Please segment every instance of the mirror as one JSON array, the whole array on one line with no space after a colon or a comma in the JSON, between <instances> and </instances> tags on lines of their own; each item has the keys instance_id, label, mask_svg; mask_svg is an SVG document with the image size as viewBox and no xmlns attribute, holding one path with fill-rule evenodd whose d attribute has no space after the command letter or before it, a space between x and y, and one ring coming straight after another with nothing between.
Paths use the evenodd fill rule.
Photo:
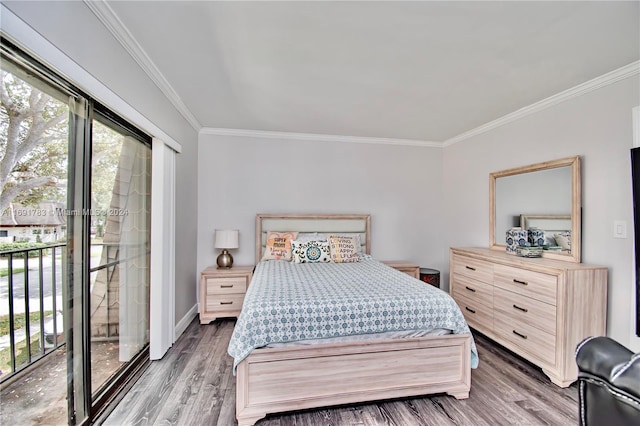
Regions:
<instances>
[{"instance_id":1,"label":"mirror","mask_svg":"<svg viewBox=\"0 0 640 426\"><path fill-rule=\"evenodd\" d=\"M506 250L506 233L510 228L519 226L523 229L537 228L544 231L545 247L542 256L559 260L581 262L581 190L580 157L576 156L490 173L490 248L498 250Z\"/></svg>"}]
</instances>

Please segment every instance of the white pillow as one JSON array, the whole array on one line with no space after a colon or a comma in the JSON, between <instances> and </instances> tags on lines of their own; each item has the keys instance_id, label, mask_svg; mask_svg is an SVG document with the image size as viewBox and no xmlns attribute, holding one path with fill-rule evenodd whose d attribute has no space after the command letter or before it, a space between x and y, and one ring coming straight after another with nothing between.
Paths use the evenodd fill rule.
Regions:
<instances>
[{"instance_id":1,"label":"white pillow","mask_svg":"<svg viewBox=\"0 0 640 426\"><path fill-rule=\"evenodd\" d=\"M301 243L305 243L311 241L327 241L327 235L323 234L317 232L307 233L300 232L295 240Z\"/></svg>"}]
</instances>

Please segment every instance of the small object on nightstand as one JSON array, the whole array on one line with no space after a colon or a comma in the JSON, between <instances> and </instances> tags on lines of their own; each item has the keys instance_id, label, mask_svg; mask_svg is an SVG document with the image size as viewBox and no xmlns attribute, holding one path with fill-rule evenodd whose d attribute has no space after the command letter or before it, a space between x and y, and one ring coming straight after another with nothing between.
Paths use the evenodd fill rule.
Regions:
<instances>
[{"instance_id":1,"label":"small object on nightstand","mask_svg":"<svg viewBox=\"0 0 640 426\"><path fill-rule=\"evenodd\" d=\"M420 268L420 280L439 288L440 284L440 272L437 270L429 268Z\"/></svg>"},{"instance_id":2,"label":"small object on nightstand","mask_svg":"<svg viewBox=\"0 0 640 426\"><path fill-rule=\"evenodd\" d=\"M233 258L228 251L230 249L235 249L239 248L238 239L239 230L215 230L215 240L214 247L217 248L223 249L221 253L217 258L217 264L219 269L230 269L233 264Z\"/></svg>"}]
</instances>

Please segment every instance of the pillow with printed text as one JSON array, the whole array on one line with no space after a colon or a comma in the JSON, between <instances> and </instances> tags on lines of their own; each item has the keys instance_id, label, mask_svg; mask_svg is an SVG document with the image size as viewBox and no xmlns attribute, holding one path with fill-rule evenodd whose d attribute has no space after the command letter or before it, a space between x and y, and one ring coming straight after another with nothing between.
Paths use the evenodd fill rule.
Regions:
<instances>
[{"instance_id":1,"label":"pillow with printed text","mask_svg":"<svg viewBox=\"0 0 640 426\"><path fill-rule=\"evenodd\" d=\"M360 244L359 238L356 236L334 235L330 235L328 238L330 248L331 260L336 263L340 263L359 262L360 260L359 252Z\"/></svg>"},{"instance_id":2,"label":"pillow with printed text","mask_svg":"<svg viewBox=\"0 0 640 426\"><path fill-rule=\"evenodd\" d=\"M290 261L292 258L292 247L291 243L297 236L297 232L277 232L269 231L267 234L265 251L261 260L263 261L268 260L281 260Z\"/></svg>"}]
</instances>

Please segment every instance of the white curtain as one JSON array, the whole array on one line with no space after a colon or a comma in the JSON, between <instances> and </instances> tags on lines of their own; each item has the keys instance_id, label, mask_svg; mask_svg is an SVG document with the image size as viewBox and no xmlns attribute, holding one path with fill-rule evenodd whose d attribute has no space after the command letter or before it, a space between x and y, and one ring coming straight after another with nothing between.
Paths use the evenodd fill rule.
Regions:
<instances>
[{"instance_id":1,"label":"white curtain","mask_svg":"<svg viewBox=\"0 0 640 426\"><path fill-rule=\"evenodd\" d=\"M150 304L150 356L151 360L161 359L175 341L175 168L175 151L161 140L154 137L152 147L152 188L151 237L151 281Z\"/></svg>"}]
</instances>

